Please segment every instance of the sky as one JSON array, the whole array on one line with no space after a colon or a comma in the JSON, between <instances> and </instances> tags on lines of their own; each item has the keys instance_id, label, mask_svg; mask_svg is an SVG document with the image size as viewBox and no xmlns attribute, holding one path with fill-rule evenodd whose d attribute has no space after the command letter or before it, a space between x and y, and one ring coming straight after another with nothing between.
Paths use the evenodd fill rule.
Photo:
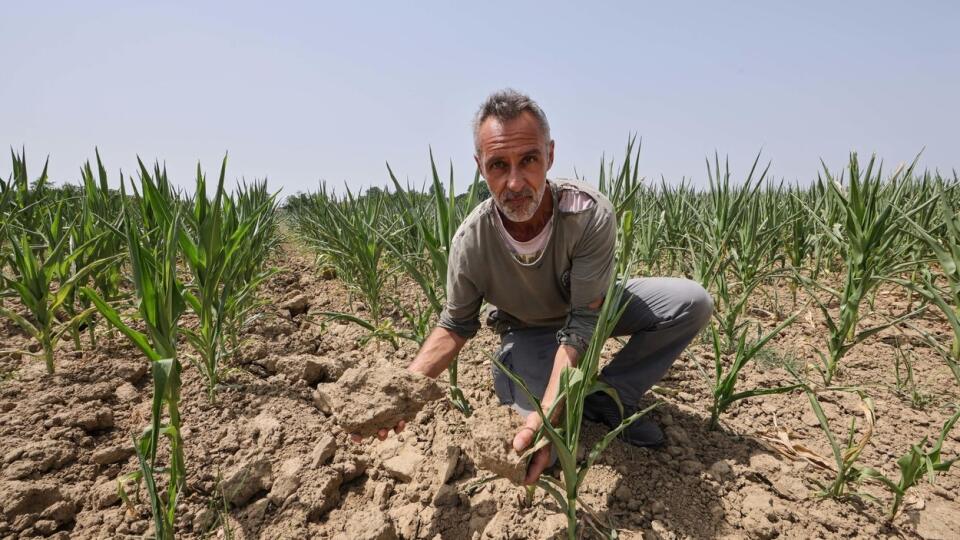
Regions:
<instances>
[{"instance_id":1,"label":"sky","mask_svg":"<svg viewBox=\"0 0 960 540\"><path fill-rule=\"evenodd\" d=\"M653 181L706 183L706 156L729 156L734 179L743 178L758 151L774 177L805 182L817 176L821 158L833 169L843 168L849 152L876 153L891 167L922 152L921 167L949 172L960 164L960 40L956 40L960 3L887 1L727 2L344 2L47 2L7 2L0 18L0 145L26 150L33 175L49 155L51 179L76 182L82 164L99 148L113 182L136 171L136 157L164 162L174 183L191 186L197 162L214 177L226 151L228 180L263 178L285 195L317 189L320 182L354 189L388 185L387 162L401 179L421 184L428 176L430 147L443 171L453 164L459 192L474 178L472 117L483 98L499 88L511 87L530 94L548 114L557 150L551 177L583 176L595 182L602 157L621 157L631 132L642 138L640 174ZM0 176L10 175L10 159L2 158Z\"/></svg>"}]
</instances>

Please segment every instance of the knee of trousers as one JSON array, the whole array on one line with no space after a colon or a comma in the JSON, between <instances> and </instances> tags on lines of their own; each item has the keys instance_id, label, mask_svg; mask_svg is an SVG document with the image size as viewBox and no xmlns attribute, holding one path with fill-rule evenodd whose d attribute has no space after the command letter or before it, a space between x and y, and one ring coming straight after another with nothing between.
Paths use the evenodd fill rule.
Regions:
<instances>
[{"instance_id":1,"label":"knee of trousers","mask_svg":"<svg viewBox=\"0 0 960 540\"><path fill-rule=\"evenodd\" d=\"M688 284L689 303L688 312L691 321L691 325L696 327L698 332L708 325L712 317L714 309L714 302L709 292L698 283L694 281L690 280Z\"/></svg>"}]
</instances>

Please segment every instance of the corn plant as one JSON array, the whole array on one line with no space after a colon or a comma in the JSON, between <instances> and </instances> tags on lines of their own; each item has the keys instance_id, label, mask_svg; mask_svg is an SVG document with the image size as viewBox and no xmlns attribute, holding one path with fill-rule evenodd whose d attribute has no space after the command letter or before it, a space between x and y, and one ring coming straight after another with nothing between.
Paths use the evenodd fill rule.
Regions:
<instances>
[{"instance_id":1,"label":"corn plant","mask_svg":"<svg viewBox=\"0 0 960 540\"><path fill-rule=\"evenodd\" d=\"M336 268L337 274L349 288L352 294L358 294L365 306L374 327L380 327L383 322L383 310L384 290L393 272L384 257L386 249L380 230L388 230L393 227L383 225L385 198L378 190L361 196L355 195L348 187L342 200L327 192L325 184L319 192L306 199L294 215L300 235L328 262Z\"/></svg>"},{"instance_id":2,"label":"corn plant","mask_svg":"<svg viewBox=\"0 0 960 540\"><path fill-rule=\"evenodd\" d=\"M55 289L56 277L64 275L62 268L71 265L87 245L80 246L68 254L68 238L65 234L53 245L32 245L26 233L10 237L11 252L6 263L14 270L14 277L1 276L6 286L14 291L20 301L30 314L26 317L7 307L0 306L0 313L12 320L40 344L43 357L48 375L54 373L54 347L62 335L75 327L77 321L89 315L90 311L81 312L66 322L60 322L57 315L79 282L98 265L98 261L76 271L67 280L58 282ZM17 351L24 355L39 356L29 351Z\"/></svg>"},{"instance_id":3,"label":"corn plant","mask_svg":"<svg viewBox=\"0 0 960 540\"><path fill-rule=\"evenodd\" d=\"M584 400L591 393L601 391L611 396L623 413L623 408L615 389L599 380L600 357L605 342L611 335L624 309L624 294L626 283L632 271L632 212L627 209L621 219L617 264L617 274L608 285L595 330L587 349L575 367L565 367L561 374L558 395L546 412L538 399L530 392L523 380L511 371L496 358L491 359L517 386L534 406L542 422L542 426L535 435L533 444L525 455L530 455L550 443L556 452L562 472L560 480L543 474L536 485L545 490L556 502L567 518L567 535L571 540L579 537L578 508L583 505L579 500L579 491L596 460L609 444L626 428L658 405L657 402L622 419L621 424L603 436L590 450L583 461L578 464L576 455L581 441ZM600 527L594 518L587 521L591 526Z\"/></svg>"},{"instance_id":4,"label":"corn plant","mask_svg":"<svg viewBox=\"0 0 960 540\"><path fill-rule=\"evenodd\" d=\"M846 190L824 165L824 170L828 183L830 196L843 211L843 220L839 223L826 222L817 212L813 215L825 236L841 254L846 270L843 289L837 290L798 273L797 277L810 290L824 316L829 333L827 354L818 351L823 366L819 368L825 382L829 384L836 372L841 360L851 348L868 337L916 313L911 313L892 321L858 332L862 303L883 279L909 269L912 262L904 263L901 255L904 248L900 233L905 221L896 209L902 200L906 183L904 179L910 176L916 161L908 167L898 169L886 184L882 179L882 166L874 173L875 157L871 157L865 171L861 171L855 152L849 160L849 186ZM832 297L840 305L839 314L835 315L829 310L828 303L819 299L822 294ZM903 215L910 216L922 207L917 207Z\"/></svg>"},{"instance_id":5,"label":"corn plant","mask_svg":"<svg viewBox=\"0 0 960 540\"><path fill-rule=\"evenodd\" d=\"M731 354L732 358L729 362L725 361L722 346L723 339L719 334L716 324L711 324L711 333L715 365L713 384L710 429L717 429L720 415L734 403L740 400L753 397L787 392L799 388L798 384L737 391L736 387L739 375L743 368L756 357L767 343L778 335L793 322L800 312L798 311L755 340L748 343L747 338L750 330L749 325L744 325L739 331L735 346ZM762 333L758 327L758 334Z\"/></svg>"},{"instance_id":6,"label":"corn plant","mask_svg":"<svg viewBox=\"0 0 960 540\"><path fill-rule=\"evenodd\" d=\"M939 309L947 320L953 332L953 338L948 351L937 346L958 383L960 383L960 216L950 198L950 192L941 187L936 197L942 223L944 228L943 234L932 235L928 232L928 228L907 217L911 233L921 239L935 256L946 283L946 290L939 287L930 272L921 272L919 283L909 280L895 280L899 283L920 294Z\"/></svg>"},{"instance_id":7,"label":"corn plant","mask_svg":"<svg viewBox=\"0 0 960 540\"><path fill-rule=\"evenodd\" d=\"M148 236L141 232L129 203L124 201L124 227L137 303L137 314L145 326L145 334L125 324L116 308L104 300L93 288L85 287L81 290L93 303L101 315L144 353L150 361L153 384L151 423L134 442L141 469L120 482L128 479L145 481L151 504L157 539L173 539L177 502L185 484L186 473L181 432L180 403L181 373L177 344L180 317L185 312L184 287L177 275L178 239L181 233L181 223L179 211L160 219L161 214L151 214L166 226L155 230ZM140 179L143 192L149 196L158 195L155 181L144 168ZM162 467L156 460L162 437L169 443L168 463ZM165 494L160 495L157 479L165 474L168 478Z\"/></svg>"},{"instance_id":8,"label":"corn plant","mask_svg":"<svg viewBox=\"0 0 960 540\"><path fill-rule=\"evenodd\" d=\"M859 492L849 492L848 488L859 481L863 469L857 463L862 452L871 439L875 420L874 406L871 398L858 390L851 390L859 395L865 418L864 427L864 433L857 440L856 433L856 419L852 419L845 440L838 440L830 427L829 422L817 397L816 391L805 385L804 390L822 430L826 435L833 455L835 467L833 480L827 485L816 482L821 488L820 497L841 498L851 495L862 496Z\"/></svg>"},{"instance_id":9,"label":"corn plant","mask_svg":"<svg viewBox=\"0 0 960 540\"><path fill-rule=\"evenodd\" d=\"M894 497L886 518L891 521L895 518L901 507L906 492L917 484L926 474L930 484L934 484L938 472L947 471L958 458L947 460L941 460L942 445L944 441L956 422L960 419L960 409L944 423L937 441L931 448L927 451L927 436L916 444L912 444L909 451L897 460L900 476L896 482L875 469L867 467L860 471L861 479L877 481L883 485L892 493Z\"/></svg>"},{"instance_id":10,"label":"corn plant","mask_svg":"<svg viewBox=\"0 0 960 540\"><path fill-rule=\"evenodd\" d=\"M438 316L444 310L448 272L448 258L456 231L462 222L478 203L479 172L475 173L473 181L465 197L459 202L454 193L454 178L452 164L450 169L448 187L444 190L431 149L430 156L433 189L431 198L435 220L425 219L411 190L403 188L388 164L388 172L396 190L396 198L399 203L398 218L402 228L415 234L414 252L410 252L393 238L382 234L384 242L404 272L418 285L425 295L431 314L408 312L406 318L417 324L413 327L419 329L415 335L418 343L422 343L426 336L427 325L422 324L425 318ZM465 415L471 414L471 408L458 383L458 362L455 358L448 369L451 402Z\"/></svg>"},{"instance_id":11,"label":"corn plant","mask_svg":"<svg viewBox=\"0 0 960 540\"><path fill-rule=\"evenodd\" d=\"M256 295L262 283L277 272L276 268L267 267L266 261L278 244L278 214L277 193L268 193L266 180L260 180L248 185L244 182L238 187L235 196L224 200L225 230L231 231L231 235L245 223L246 231L239 240L238 252L244 253L244 257L233 257L231 267L226 273L232 277L233 289L224 306L223 330L233 351L239 347L240 331L261 315L257 308L266 303Z\"/></svg>"},{"instance_id":12,"label":"corn plant","mask_svg":"<svg viewBox=\"0 0 960 540\"><path fill-rule=\"evenodd\" d=\"M106 301L117 300L121 295L123 253L125 252L125 241L122 228L122 202L118 193L110 189L107 182L108 178L98 151L96 152L97 177L95 177L89 162L85 163L81 171L83 190L78 211L78 221L70 230L72 246L89 245L82 252L75 264L81 267L96 261L113 261L106 264L101 264L96 272L90 273L90 280L95 288ZM96 348L96 319L92 316L85 321L91 346ZM84 295L78 295L75 301L80 304L80 310L84 311L90 308L89 299ZM98 239L88 244L94 238Z\"/></svg>"}]
</instances>

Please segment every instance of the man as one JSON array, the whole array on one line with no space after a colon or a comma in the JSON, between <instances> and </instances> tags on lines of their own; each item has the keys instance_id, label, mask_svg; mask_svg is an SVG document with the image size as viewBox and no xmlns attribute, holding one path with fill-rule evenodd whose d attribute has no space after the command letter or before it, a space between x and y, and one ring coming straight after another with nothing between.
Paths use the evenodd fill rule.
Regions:
<instances>
[{"instance_id":1,"label":"man","mask_svg":"<svg viewBox=\"0 0 960 540\"><path fill-rule=\"evenodd\" d=\"M441 374L480 327L479 312L484 300L496 308L487 321L501 337L500 361L522 377L534 395L540 395L546 411L557 396L562 368L575 365L591 340L606 287L613 275L617 220L611 204L598 190L577 181L548 181L546 176L553 163L555 146L545 114L530 97L509 89L493 93L481 106L474 121L475 159L492 196L469 215L457 231L448 261L447 303L439 321L408 368L434 378ZM711 297L694 281L672 278L630 279L624 296L627 307L613 334L631 337L601 373L601 379L617 390L628 415L635 411L642 395L664 375L673 362L710 319L713 307ZM526 416L524 425L512 440L518 452L528 447L541 424L540 417L505 374L494 368L494 387L500 401ZM620 424L620 412L611 398L602 392L588 396L584 412L586 418L612 427ZM641 419L622 433L626 441L639 446L658 446L664 442L663 434L651 420ZM532 458L525 481L533 484L550 462L549 448L543 448Z\"/></svg>"}]
</instances>

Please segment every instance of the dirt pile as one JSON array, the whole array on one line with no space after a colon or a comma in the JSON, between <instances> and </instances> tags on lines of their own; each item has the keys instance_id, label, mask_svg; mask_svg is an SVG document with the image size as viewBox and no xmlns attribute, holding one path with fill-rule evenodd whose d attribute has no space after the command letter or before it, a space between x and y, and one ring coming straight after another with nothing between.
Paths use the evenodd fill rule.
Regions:
<instances>
[{"instance_id":1,"label":"dirt pile","mask_svg":"<svg viewBox=\"0 0 960 540\"><path fill-rule=\"evenodd\" d=\"M488 406L475 411L467 421L472 436L466 441L466 451L477 467L496 474L516 484L521 484L524 478L528 460L521 457L512 447L513 435L524 425L520 416L505 406Z\"/></svg>"},{"instance_id":2,"label":"dirt pile","mask_svg":"<svg viewBox=\"0 0 960 540\"><path fill-rule=\"evenodd\" d=\"M443 396L443 391L434 381L424 376L403 369L381 364L370 367L354 367L346 370L337 382L320 384L314 396L317 406L323 411L333 416L344 431L363 436L375 435L380 428L396 426L399 421L413 419L426 403L439 399Z\"/></svg>"}]
</instances>

